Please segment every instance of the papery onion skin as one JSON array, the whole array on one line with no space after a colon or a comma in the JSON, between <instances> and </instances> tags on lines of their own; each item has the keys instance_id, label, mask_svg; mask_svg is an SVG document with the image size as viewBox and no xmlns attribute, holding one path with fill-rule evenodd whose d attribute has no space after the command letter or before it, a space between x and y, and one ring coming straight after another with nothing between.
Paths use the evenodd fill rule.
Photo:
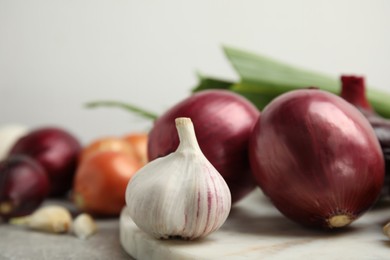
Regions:
<instances>
[{"instance_id":1,"label":"papery onion skin","mask_svg":"<svg viewBox=\"0 0 390 260\"><path fill-rule=\"evenodd\" d=\"M255 124L260 114L259 110L247 100L241 96L230 91L224 90L204 90L196 93L185 99L171 108L156 120L148 136L148 157L149 161L166 155L175 151L179 143L178 137L174 122L175 118L182 117L189 117L194 123L198 141L202 151L207 158L221 174L229 186L232 196L232 203L237 202L251 192L257 186L250 171L248 152L249 138Z\"/></svg>"},{"instance_id":2,"label":"papery onion skin","mask_svg":"<svg viewBox=\"0 0 390 260\"><path fill-rule=\"evenodd\" d=\"M372 128L367 120L355 107L336 95L316 89L305 89L291 91L280 96L271 102L262 112L262 116L255 126L251 139L249 152L252 169L255 177L260 187L280 212L290 219L303 225L308 226L328 229L342 227L349 224L369 209L378 199L384 180L384 160L379 143Z\"/></svg>"}]
</instances>

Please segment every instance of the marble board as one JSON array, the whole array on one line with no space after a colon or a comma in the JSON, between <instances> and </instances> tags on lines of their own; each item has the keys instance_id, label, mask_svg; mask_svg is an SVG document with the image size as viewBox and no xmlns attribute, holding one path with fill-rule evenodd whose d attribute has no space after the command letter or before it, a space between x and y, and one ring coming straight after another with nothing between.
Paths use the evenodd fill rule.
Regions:
<instances>
[{"instance_id":1,"label":"marble board","mask_svg":"<svg viewBox=\"0 0 390 260\"><path fill-rule=\"evenodd\" d=\"M168 259L172 260L181 259L298 259L390 259L390 240L382 232L382 227L390 218L390 202L381 202L345 229L329 232L307 229L285 218L271 205L258 188L243 200L234 206L227 220L221 228L204 239L197 241L165 240L159 240L151 237L142 231L134 224L129 216L126 207L122 212L120 218L120 242L125 251L134 258L142 260L149 259Z\"/></svg>"}]
</instances>

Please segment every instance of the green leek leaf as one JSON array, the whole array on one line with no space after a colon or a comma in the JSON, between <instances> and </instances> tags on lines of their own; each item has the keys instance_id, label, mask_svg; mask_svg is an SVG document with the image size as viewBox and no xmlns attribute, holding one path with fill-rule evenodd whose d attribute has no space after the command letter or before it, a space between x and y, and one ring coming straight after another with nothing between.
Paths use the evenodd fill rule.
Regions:
<instances>
[{"instance_id":1,"label":"green leek leaf","mask_svg":"<svg viewBox=\"0 0 390 260\"><path fill-rule=\"evenodd\" d=\"M340 92L340 80L326 75L300 68L257 54L229 47L224 47L224 51L228 59L241 78L240 84L235 84L232 90L247 95L264 95L266 92L269 96L280 94L289 90L314 86L327 91L337 94ZM390 118L390 94L374 89L371 87L367 87L367 97L376 112L385 117Z\"/></svg>"},{"instance_id":2,"label":"green leek leaf","mask_svg":"<svg viewBox=\"0 0 390 260\"><path fill-rule=\"evenodd\" d=\"M242 81L256 84L259 83L267 83L272 84L276 87L282 86L294 88L300 88L314 86L330 91L337 91L340 86L340 82L334 78L318 73L302 69L295 66L289 65L271 58L229 47L224 47L224 51L227 57L241 78Z\"/></svg>"},{"instance_id":3,"label":"green leek leaf","mask_svg":"<svg viewBox=\"0 0 390 260\"><path fill-rule=\"evenodd\" d=\"M193 89L192 88L192 92L195 92L208 89L230 89L234 82L228 81L226 80L209 77L208 77L198 74L198 78L199 82L197 86Z\"/></svg>"}]
</instances>

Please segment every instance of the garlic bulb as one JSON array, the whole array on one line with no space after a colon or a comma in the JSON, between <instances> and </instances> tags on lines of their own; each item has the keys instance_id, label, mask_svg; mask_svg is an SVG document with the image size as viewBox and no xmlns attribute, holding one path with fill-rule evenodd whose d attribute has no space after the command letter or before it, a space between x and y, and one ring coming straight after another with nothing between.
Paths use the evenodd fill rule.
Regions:
<instances>
[{"instance_id":1,"label":"garlic bulb","mask_svg":"<svg viewBox=\"0 0 390 260\"><path fill-rule=\"evenodd\" d=\"M197 142L193 125L190 118L177 118L175 121L180 143L176 151L166 156L151 161L138 171L129 182L126 192L126 203L133 221L140 229L159 239L178 238L189 240L204 237L220 228L227 218L231 208L231 196L230 191L225 181L219 173L203 154Z\"/></svg>"}]
</instances>

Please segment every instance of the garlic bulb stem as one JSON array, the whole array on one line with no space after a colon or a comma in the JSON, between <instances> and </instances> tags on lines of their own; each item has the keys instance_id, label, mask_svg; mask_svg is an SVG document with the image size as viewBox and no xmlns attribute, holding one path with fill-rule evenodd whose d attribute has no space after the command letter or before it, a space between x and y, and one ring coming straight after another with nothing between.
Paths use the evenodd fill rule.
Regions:
<instances>
[{"instance_id":1,"label":"garlic bulb stem","mask_svg":"<svg viewBox=\"0 0 390 260\"><path fill-rule=\"evenodd\" d=\"M190 118L177 118L175 122L179 137L180 143L176 151L166 156L151 161L138 171L129 182L126 191L126 203L133 221L142 230L157 238L179 238L190 240L204 237L220 228L228 216L231 206L231 196L230 191L225 181L215 168L203 154L197 142L194 127Z\"/></svg>"},{"instance_id":2,"label":"garlic bulb stem","mask_svg":"<svg viewBox=\"0 0 390 260\"><path fill-rule=\"evenodd\" d=\"M193 124L190 118L180 117L182 118L176 118L175 121L176 127L178 132L179 140L180 142L178 147L177 152L181 152L185 149L192 149L197 152L201 152L201 150L197 141Z\"/></svg>"}]
</instances>

